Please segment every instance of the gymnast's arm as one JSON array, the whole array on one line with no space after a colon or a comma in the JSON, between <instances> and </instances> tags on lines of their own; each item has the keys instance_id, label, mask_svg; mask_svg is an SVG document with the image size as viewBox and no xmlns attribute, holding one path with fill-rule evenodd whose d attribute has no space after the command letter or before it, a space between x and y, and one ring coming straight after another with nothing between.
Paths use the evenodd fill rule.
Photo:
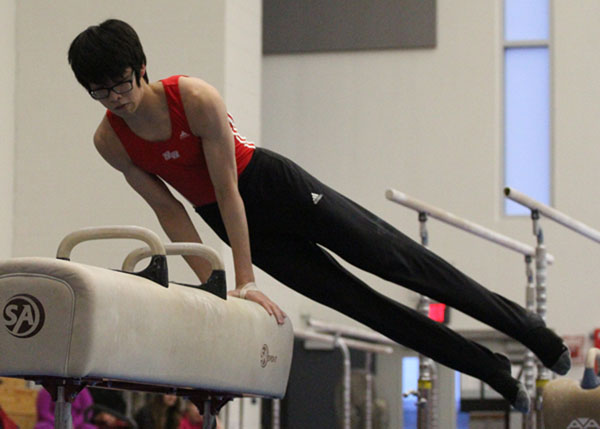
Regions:
<instances>
[{"instance_id":1,"label":"gymnast's arm","mask_svg":"<svg viewBox=\"0 0 600 429\"><path fill-rule=\"evenodd\" d=\"M188 122L193 133L202 138L202 145L211 181L215 190L216 198L232 249L236 281L236 289L231 295L239 295L241 288L248 283L255 281L251 258L249 234L244 204L238 189L238 178L233 134L228 122L225 104L216 90L211 86L199 79L181 77L179 86ZM246 295L247 299L257 302L265 308L269 314L275 315L277 322L282 324L286 315L277 305L259 290L249 290Z\"/></svg>"},{"instance_id":2,"label":"gymnast's arm","mask_svg":"<svg viewBox=\"0 0 600 429\"><path fill-rule=\"evenodd\" d=\"M172 194L164 183L157 177L144 171L133 164L119 139L108 122L105 116L94 136L94 143L97 150L108 163L123 174L130 185L150 206L155 213L163 229L173 242L202 242L199 235L183 205ZM205 259L193 256L185 256L186 261L201 281L206 282L211 272L211 266Z\"/></svg>"}]
</instances>

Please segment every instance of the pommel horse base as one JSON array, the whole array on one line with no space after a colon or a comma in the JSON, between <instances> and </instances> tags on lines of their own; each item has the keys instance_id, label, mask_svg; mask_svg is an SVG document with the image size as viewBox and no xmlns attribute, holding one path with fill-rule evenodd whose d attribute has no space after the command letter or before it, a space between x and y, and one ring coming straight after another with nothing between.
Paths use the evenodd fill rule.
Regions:
<instances>
[{"instance_id":1,"label":"pommel horse base","mask_svg":"<svg viewBox=\"0 0 600 429\"><path fill-rule=\"evenodd\" d=\"M138 227L118 226L78 230L64 238L57 251L57 259L36 257L16 258L0 261L0 303L3 313L5 329L0 329L0 375L27 379L43 385L56 401L55 428L71 428L71 402L85 386L172 394L187 397L204 412L204 429L215 428L215 414L229 401L236 397L257 396L279 399L284 396L290 369L293 345L293 330L289 319L281 326L258 304L233 297L227 297L223 262L215 251L200 244L184 243L164 245L153 231ZM135 250L128 255L121 271L113 270L69 261L71 251L78 243L103 238L137 238L147 243L149 247ZM214 271L206 285L196 286L169 283L166 254L180 255L191 254L203 257L211 263ZM151 256L150 266L140 272L132 273L136 263Z\"/></svg>"}]
</instances>

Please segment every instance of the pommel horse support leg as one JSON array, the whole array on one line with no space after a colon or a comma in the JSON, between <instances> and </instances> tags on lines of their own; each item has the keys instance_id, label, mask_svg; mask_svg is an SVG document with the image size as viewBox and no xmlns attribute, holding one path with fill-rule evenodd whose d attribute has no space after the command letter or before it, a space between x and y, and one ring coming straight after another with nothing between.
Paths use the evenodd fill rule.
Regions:
<instances>
[{"instance_id":1,"label":"pommel horse support leg","mask_svg":"<svg viewBox=\"0 0 600 429\"><path fill-rule=\"evenodd\" d=\"M56 402L55 428L71 428L70 403L85 386L175 394L190 398L206 415L204 429L215 427L215 414L226 403L235 397L258 396L279 399L284 396L290 369L293 345L293 330L289 319L281 326L260 306L252 302L226 296L224 265L215 251L199 244L164 245L152 231L139 227L115 226L83 229L70 234L60 243L56 259L38 257L16 258L0 261L0 302L4 325L0 330L0 375L32 380L45 386ZM146 242L150 248L133 251L125 260L123 270L119 271L69 261L71 251L78 243L102 238L136 238ZM169 283L166 254L194 254L207 258L214 271L206 285L194 286ZM132 273L137 261L150 256L151 264L141 272Z\"/></svg>"}]
</instances>

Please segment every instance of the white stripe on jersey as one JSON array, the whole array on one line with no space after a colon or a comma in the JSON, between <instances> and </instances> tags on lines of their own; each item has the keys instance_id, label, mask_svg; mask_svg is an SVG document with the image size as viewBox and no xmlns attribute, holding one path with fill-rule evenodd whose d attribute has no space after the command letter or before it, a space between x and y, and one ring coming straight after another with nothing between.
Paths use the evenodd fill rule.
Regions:
<instances>
[{"instance_id":1,"label":"white stripe on jersey","mask_svg":"<svg viewBox=\"0 0 600 429\"><path fill-rule=\"evenodd\" d=\"M253 142L247 141L247 139L239 133L235 125L233 117L228 112L228 118L230 127L232 130L235 139L241 144L249 148L255 149L255 143Z\"/></svg>"}]
</instances>

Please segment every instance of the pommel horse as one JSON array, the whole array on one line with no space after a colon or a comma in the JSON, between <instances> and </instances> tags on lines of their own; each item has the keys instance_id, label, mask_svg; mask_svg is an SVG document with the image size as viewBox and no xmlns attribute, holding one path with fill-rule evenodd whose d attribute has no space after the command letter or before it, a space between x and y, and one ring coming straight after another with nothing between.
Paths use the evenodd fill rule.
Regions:
<instances>
[{"instance_id":1,"label":"pommel horse","mask_svg":"<svg viewBox=\"0 0 600 429\"><path fill-rule=\"evenodd\" d=\"M155 233L145 228L128 226L112 226L78 230L66 236L59 245L56 258L26 257L0 261L0 302L4 326L0 328L0 375L30 380L42 385L49 391L56 403L55 428L71 429L71 402L85 386L173 394L189 398L204 414L204 429L214 428L218 410L235 397L258 396L279 399L284 396L290 369L293 345L293 330L289 319L281 326L260 306L252 302L227 296L223 261L213 249L196 243L163 244ZM71 250L84 241L108 238L132 238L144 241L149 247L134 250L125 259L120 271L70 261ZM213 269L210 279L205 285L193 286L169 282L166 255L198 255L209 261ZM136 264L149 256L151 263L141 272L132 272Z\"/></svg>"}]
</instances>

